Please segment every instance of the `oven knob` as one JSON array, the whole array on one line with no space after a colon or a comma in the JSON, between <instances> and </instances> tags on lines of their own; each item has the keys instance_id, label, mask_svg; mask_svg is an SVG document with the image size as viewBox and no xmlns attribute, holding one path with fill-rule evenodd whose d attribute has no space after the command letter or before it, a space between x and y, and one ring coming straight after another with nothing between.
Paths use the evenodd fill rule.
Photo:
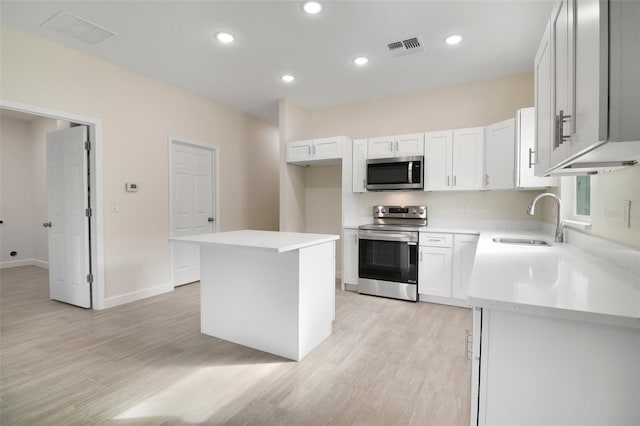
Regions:
<instances>
[{"instance_id":1,"label":"oven knob","mask_svg":"<svg viewBox=\"0 0 640 426\"><path fill-rule=\"evenodd\" d=\"M420 209L419 213L422 214L426 213L425 212L425 210L424 209Z\"/></svg>"},{"instance_id":2,"label":"oven knob","mask_svg":"<svg viewBox=\"0 0 640 426\"><path fill-rule=\"evenodd\" d=\"M380 213L380 209L376 208L375 211L376 214Z\"/></svg>"},{"instance_id":3,"label":"oven knob","mask_svg":"<svg viewBox=\"0 0 640 426\"><path fill-rule=\"evenodd\" d=\"M386 209L383 208L381 211L383 214L386 213Z\"/></svg>"},{"instance_id":4,"label":"oven knob","mask_svg":"<svg viewBox=\"0 0 640 426\"><path fill-rule=\"evenodd\" d=\"M416 209L412 209L412 214L417 214L417 210Z\"/></svg>"}]
</instances>

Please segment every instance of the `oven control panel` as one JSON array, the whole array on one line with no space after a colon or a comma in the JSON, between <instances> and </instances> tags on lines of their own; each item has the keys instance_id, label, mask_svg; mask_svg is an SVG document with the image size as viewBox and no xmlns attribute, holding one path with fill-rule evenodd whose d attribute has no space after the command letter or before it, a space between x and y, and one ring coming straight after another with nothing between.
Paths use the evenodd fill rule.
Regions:
<instances>
[{"instance_id":1,"label":"oven control panel","mask_svg":"<svg viewBox=\"0 0 640 426\"><path fill-rule=\"evenodd\" d=\"M427 219L427 208L425 205L417 206L380 206L373 206L373 218L390 218L413 219Z\"/></svg>"}]
</instances>

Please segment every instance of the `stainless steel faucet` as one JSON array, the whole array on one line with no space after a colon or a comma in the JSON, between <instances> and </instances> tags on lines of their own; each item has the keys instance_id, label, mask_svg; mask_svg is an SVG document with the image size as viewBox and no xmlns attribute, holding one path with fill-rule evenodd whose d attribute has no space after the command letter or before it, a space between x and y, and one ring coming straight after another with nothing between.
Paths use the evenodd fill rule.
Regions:
<instances>
[{"instance_id":1,"label":"stainless steel faucet","mask_svg":"<svg viewBox=\"0 0 640 426\"><path fill-rule=\"evenodd\" d=\"M535 197L529 206L527 210L527 215L534 215L536 203L541 199L545 197L551 197L556 203L556 217L555 242L563 242L563 232L564 224L561 218L561 199L553 193L542 193Z\"/></svg>"}]
</instances>

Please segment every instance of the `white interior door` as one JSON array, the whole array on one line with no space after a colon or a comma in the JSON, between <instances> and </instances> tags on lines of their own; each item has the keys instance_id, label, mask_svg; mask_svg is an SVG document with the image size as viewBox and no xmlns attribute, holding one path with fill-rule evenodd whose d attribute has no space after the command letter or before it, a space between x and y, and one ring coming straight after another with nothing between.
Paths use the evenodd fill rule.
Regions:
<instances>
[{"instance_id":1,"label":"white interior door","mask_svg":"<svg viewBox=\"0 0 640 426\"><path fill-rule=\"evenodd\" d=\"M47 133L47 157L48 221L44 224L49 230L48 246L49 254L49 278L50 298L86 308L91 307L90 259L89 250L89 218L86 213L88 206L88 165L85 144L88 140L88 129L85 125Z\"/></svg>"},{"instance_id":2,"label":"white interior door","mask_svg":"<svg viewBox=\"0 0 640 426\"><path fill-rule=\"evenodd\" d=\"M171 234L175 237L206 233L215 232L214 203L214 149L173 141L172 146L172 168L171 221L172 225ZM200 280L200 249L199 245L172 243L172 270L174 287Z\"/></svg>"}]
</instances>

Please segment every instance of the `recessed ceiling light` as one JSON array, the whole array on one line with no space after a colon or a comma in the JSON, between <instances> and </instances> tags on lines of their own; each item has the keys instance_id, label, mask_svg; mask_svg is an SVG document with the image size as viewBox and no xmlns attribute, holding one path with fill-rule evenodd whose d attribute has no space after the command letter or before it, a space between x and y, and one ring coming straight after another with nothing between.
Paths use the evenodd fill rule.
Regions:
<instances>
[{"instance_id":1,"label":"recessed ceiling light","mask_svg":"<svg viewBox=\"0 0 640 426\"><path fill-rule=\"evenodd\" d=\"M368 63L368 58L366 57L357 57L353 59L353 62L357 65L362 66Z\"/></svg>"},{"instance_id":2,"label":"recessed ceiling light","mask_svg":"<svg viewBox=\"0 0 640 426\"><path fill-rule=\"evenodd\" d=\"M456 45L460 43L462 39L463 38L459 35L451 35L446 38L445 41L448 45Z\"/></svg>"},{"instance_id":3,"label":"recessed ceiling light","mask_svg":"<svg viewBox=\"0 0 640 426\"><path fill-rule=\"evenodd\" d=\"M234 37L230 34L225 32L221 32L216 35L216 36L219 41L226 44L230 43L234 41Z\"/></svg>"},{"instance_id":4,"label":"recessed ceiling light","mask_svg":"<svg viewBox=\"0 0 640 426\"><path fill-rule=\"evenodd\" d=\"M289 74L281 76L282 81L286 82L287 83L293 82L295 79L296 78L292 75L287 75Z\"/></svg>"},{"instance_id":5,"label":"recessed ceiling light","mask_svg":"<svg viewBox=\"0 0 640 426\"><path fill-rule=\"evenodd\" d=\"M319 3L314 1L310 1L305 3L304 2L303 8L306 13L311 14L316 14L320 12L323 6Z\"/></svg>"}]
</instances>

